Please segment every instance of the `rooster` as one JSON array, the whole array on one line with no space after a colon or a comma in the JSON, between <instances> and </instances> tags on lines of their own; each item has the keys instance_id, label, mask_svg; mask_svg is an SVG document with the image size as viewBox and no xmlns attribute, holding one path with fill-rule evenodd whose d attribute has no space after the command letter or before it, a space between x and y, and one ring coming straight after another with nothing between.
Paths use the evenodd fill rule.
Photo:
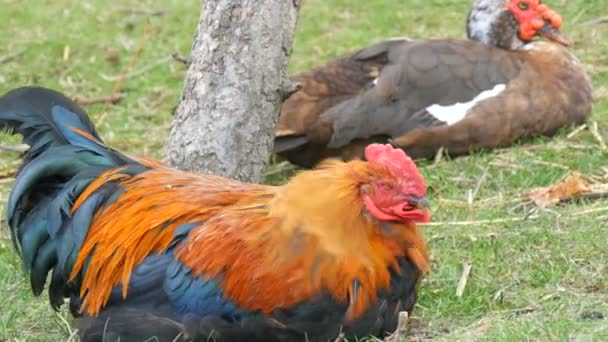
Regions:
<instances>
[{"instance_id":1,"label":"rooster","mask_svg":"<svg viewBox=\"0 0 608 342\"><path fill-rule=\"evenodd\" d=\"M0 128L21 134L30 147L19 170L7 204L7 219L14 247L24 262L34 295L40 295L49 277L48 291L50 304L56 310L68 299L72 315L79 317L78 330L83 341L110 340L143 340L152 336L162 341L211 339L225 341L327 341L343 333L346 337L383 336L396 328L399 311L411 312L420 280L429 266L425 243L415 223L430 220L424 179L412 160L402 151L387 145L370 145L365 152L366 161L327 161L314 170L301 172L283 186L249 184L212 175L202 175L177 170L151 159L126 155L105 145L86 114L79 106L57 91L38 87L26 87L12 90L0 98Z\"/></svg>"}]
</instances>

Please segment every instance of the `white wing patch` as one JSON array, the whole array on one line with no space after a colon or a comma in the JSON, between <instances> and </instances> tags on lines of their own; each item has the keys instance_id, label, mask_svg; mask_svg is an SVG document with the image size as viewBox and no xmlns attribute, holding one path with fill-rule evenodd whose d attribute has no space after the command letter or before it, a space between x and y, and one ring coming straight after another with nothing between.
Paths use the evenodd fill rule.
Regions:
<instances>
[{"instance_id":1,"label":"white wing patch","mask_svg":"<svg viewBox=\"0 0 608 342\"><path fill-rule=\"evenodd\" d=\"M463 119L466 115L468 111L478 103L486 99L499 95L506 88L506 84L498 84L493 88L482 92L469 102L461 103L457 103L447 106L443 106L436 104L427 107L426 110L437 119L445 122L449 125L453 124Z\"/></svg>"}]
</instances>

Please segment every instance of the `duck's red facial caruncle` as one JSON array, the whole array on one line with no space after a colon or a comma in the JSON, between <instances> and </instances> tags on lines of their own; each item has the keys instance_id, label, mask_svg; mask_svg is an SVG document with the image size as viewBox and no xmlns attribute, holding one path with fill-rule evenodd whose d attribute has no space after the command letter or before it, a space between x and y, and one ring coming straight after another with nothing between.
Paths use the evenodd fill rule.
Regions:
<instances>
[{"instance_id":1,"label":"duck's red facial caruncle","mask_svg":"<svg viewBox=\"0 0 608 342\"><path fill-rule=\"evenodd\" d=\"M541 2L541 0L511 0L504 5L509 9L519 24L519 38L524 41L530 41L536 36L540 36L567 46L571 45L571 41L564 36L559 30L562 24L562 19L559 14Z\"/></svg>"}]
</instances>

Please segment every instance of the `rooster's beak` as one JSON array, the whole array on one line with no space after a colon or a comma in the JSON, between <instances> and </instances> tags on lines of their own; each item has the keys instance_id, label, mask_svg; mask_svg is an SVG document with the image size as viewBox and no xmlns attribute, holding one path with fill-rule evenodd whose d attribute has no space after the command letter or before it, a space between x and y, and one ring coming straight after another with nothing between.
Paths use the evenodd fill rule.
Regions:
<instances>
[{"instance_id":1,"label":"rooster's beak","mask_svg":"<svg viewBox=\"0 0 608 342\"><path fill-rule=\"evenodd\" d=\"M410 199L408 200L408 204L413 207L420 208L428 209L430 208L430 204L426 198L422 198L418 199Z\"/></svg>"},{"instance_id":2,"label":"rooster's beak","mask_svg":"<svg viewBox=\"0 0 608 342\"><path fill-rule=\"evenodd\" d=\"M538 35L547 39L561 44L565 46L572 46L572 41L564 36L559 30L553 27L550 23L546 21L544 26L538 31Z\"/></svg>"}]
</instances>

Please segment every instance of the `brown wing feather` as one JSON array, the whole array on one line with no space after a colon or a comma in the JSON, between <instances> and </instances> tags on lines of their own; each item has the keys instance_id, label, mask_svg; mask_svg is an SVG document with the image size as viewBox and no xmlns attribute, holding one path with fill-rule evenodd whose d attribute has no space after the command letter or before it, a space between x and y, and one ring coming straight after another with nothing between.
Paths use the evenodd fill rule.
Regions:
<instances>
[{"instance_id":1,"label":"brown wing feather","mask_svg":"<svg viewBox=\"0 0 608 342\"><path fill-rule=\"evenodd\" d=\"M282 104L277 130L277 136L296 135L306 135L308 128L318 119L319 115L335 105L358 94L369 88L387 62L389 49L404 43L406 39L397 39L381 42L341 57L326 64L318 67L311 71L302 73L292 77L293 81L302 85L302 89L294 94Z\"/></svg>"}]
</instances>

